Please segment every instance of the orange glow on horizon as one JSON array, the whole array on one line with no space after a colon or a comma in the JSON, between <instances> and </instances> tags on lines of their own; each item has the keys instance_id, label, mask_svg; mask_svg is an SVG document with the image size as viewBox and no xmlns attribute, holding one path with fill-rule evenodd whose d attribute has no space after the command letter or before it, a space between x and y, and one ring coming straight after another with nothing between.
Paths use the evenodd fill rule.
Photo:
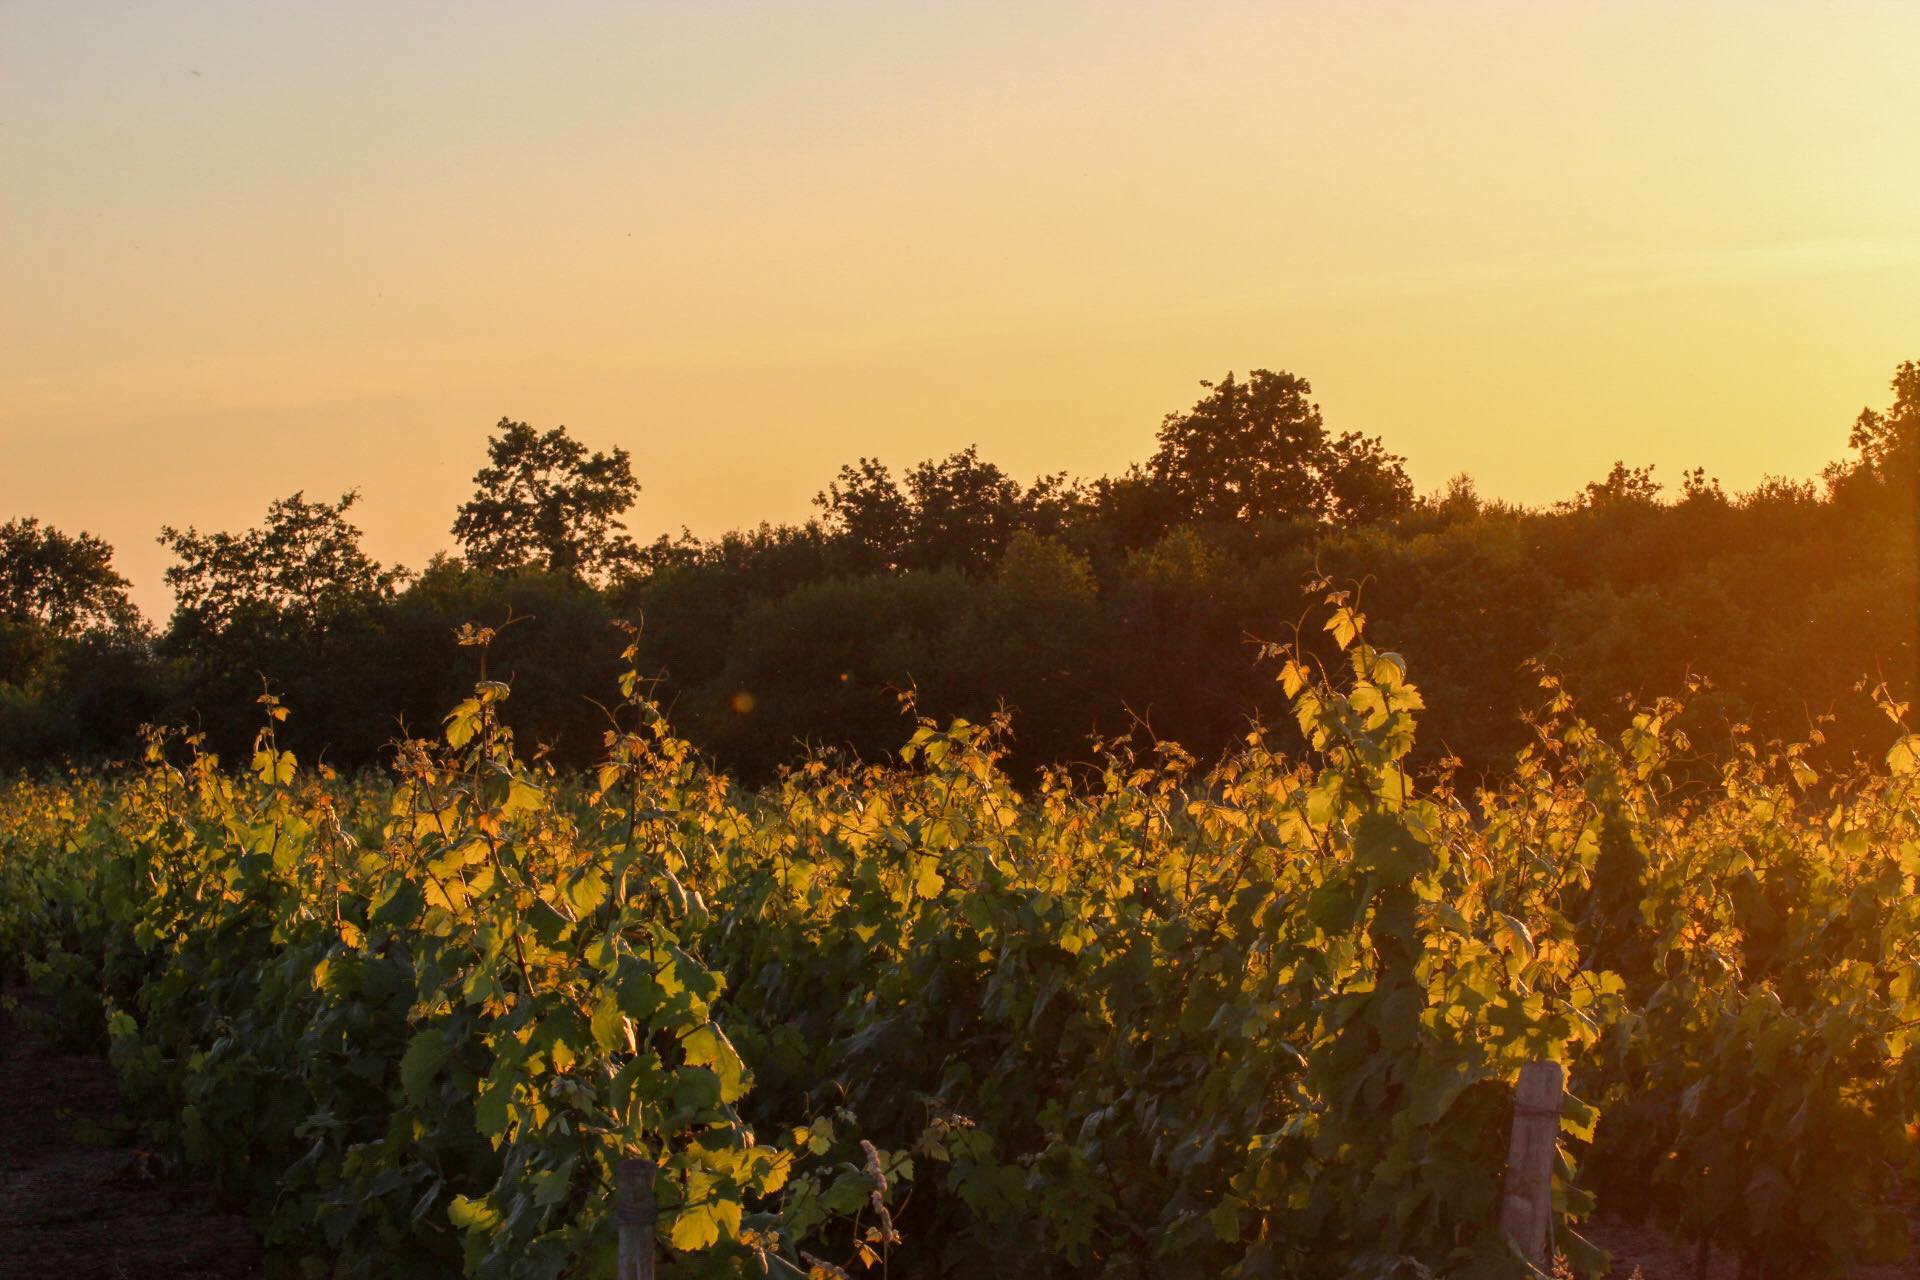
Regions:
<instances>
[{"instance_id":1,"label":"orange glow on horizon","mask_svg":"<svg viewBox=\"0 0 1920 1280\"><path fill-rule=\"evenodd\" d=\"M1669 485L1696 464L1738 489L1774 472L1807 477L1844 451L1848 421L1920 347L1920 168L1908 159L1920 102L1920 7L1863 3L1413 4L1406 3L949 5L462 7L13 4L0 17L0 380L0 510L107 536L149 612L163 611L161 523L239 528L285 493L361 490L370 551L417 567L437 549L502 414L631 450L645 490L629 521L638 536L801 518L840 462L875 453L899 465L973 444L1016 474L1112 472L1148 455L1161 414L1193 403L1199 380L1265 365L1308 377L1333 427L1381 434L1427 490L1466 470L1487 494L1540 503L1566 497L1617 459L1656 463Z\"/></svg>"}]
</instances>

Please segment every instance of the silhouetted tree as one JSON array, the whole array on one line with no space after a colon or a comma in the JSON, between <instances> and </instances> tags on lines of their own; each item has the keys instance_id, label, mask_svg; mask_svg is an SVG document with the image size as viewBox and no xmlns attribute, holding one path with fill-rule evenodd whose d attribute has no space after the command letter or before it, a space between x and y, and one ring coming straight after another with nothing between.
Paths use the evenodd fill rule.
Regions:
<instances>
[{"instance_id":1,"label":"silhouetted tree","mask_svg":"<svg viewBox=\"0 0 1920 1280\"><path fill-rule=\"evenodd\" d=\"M85 532L70 535L43 524L35 517L22 517L0 524L0 619L20 625L36 624L59 636L71 636L88 629L133 626L138 615L127 593L130 583L112 568L113 548L103 540Z\"/></svg>"},{"instance_id":2,"label":"silhouetted tree","mask_svg":"<svg viewBox=\"0 0 1920 1280\"><path fill-rule=\"evenodd\" d=\"M129 582L112 568L112 549L105 541L84 532L71 536L28 516L0 523L0 684L23 687L45 674L60 652L84 632L110 633L132 641L144 628L127 593Z\"/></svg>"},{"instance_id":3,"label":"silhouetted tree","mask_svg":"<svg viewBox=\"0 0 1920 1280\"><path fill-rule=\"evenodd\" d=\"M1848 445L1859 455L1853 465L1839 464L1829 472L1830 481L1849 470L1865 472L1896 486L1902 493L1911 493L1920 482L1920 363L1908 361L1899 366L1891 385L1896 397L1887 411L1863 409L1851 429Z\"/></svg>"},{"instance_id":4,"label":"silhouetted tree","mask_svg":"<svg viewBox=\"0 0 1920 1280\"><path fill-rule=\"evenodd\" d=\"M987 571L1027 514L1023 488L997 465L981 460L974 445L941 459L922 461L907 474L906 485L913 519L908 551L916 568L955 568L974 573Z\"/></svg>"},{"instance_id":5,"label":"silhouetted tree","mask_svg":"<svg viewBox=\"0 0 1920 1280\"><path fill-rule=\"evenodd\" d=\"M849 552L850 567L862 572L894 568L933 569L956 568L973 574L988 572L1017 529L1057 535L1086 508L1085 490L1062 474L1043 476L1025 489L997 465L981 459L975 445L942 458L923 461L906 473L904 487L879 460L865 458L841 468L834 482L813 500L826 514L829 528Z\"/></svg>"},{"instance_id":6,"label":"silhouetted tree","mask_svg":"<svg viewBox=\"0 0 1920 1280\"><path fill-rule=\"evenodd\" d=\"M907 499L885 465L878 460L863 457L855 464L841 466L835 480L813 500L826 514L829 525L851 553L859 570L874 570L895 567L912 530L913 514Z\"/></svg>"},{"instance_id":7,"label":"silhouetted tree","mask_svg":"<svg viewBox=\"0 0 1920 1280\"><path fill-rule=\"evenodd\" d=\"M1058 538L1089 519L1094 512L1095 494L1091 485L1060 472L1039 476L1026 490L1022 497L1021 527L1043 537Z\"/></svg>"},{"instance_id":8,"label":"silhouetted tree","mask_svg":"<svg viewBox=\"0 0 1920 1280\"><path fill-rule=\"evenodd\" d=\"M1920 362L1906 361L1899 366L1891 384L1896 396L1893 405L1883 414L1864 409L1850 436L1850 445L1859 451L1873 466L1891 465L1899 451L1920 448Z\"/></svg>"},{"instance_id":9,"label":"silhouetted tree","mask_svg":"<svg viewBox=\"0 0 1920 1280\"><path fill-rule=\"evenodd\" d=\"M1854 424L1848 441L1857 458L1830 467L1826 474L1829 502L1862 541L1850 565L1864 586L1855 599L1843 596L1836 582L1827 620L1837 629L1845 627L1856 646L1866 637L1886 637L1871 647L1881 664L1874 676L1887 681L1902 699L1920 692L1920 362L1906 361L1899 366L1892 381L1893 402L1884 412L1864 408Z\"/></svg>"},{"instance_id":10,"label":"silhouetted tree","mask_svg":"<svg viewBox=\"0 0 1920 1280\"><path fill-rule=\"evenodd\" d=\"M459 509L452 531L469 565L492 574L528 569L599 582L633 567L640 553L620 519L640 494L626 449L592 453L561 426L540 434L528 424L502 417L488 445L490 464L475 474L476 494Z\"/></svg>"},{"instance_id":11,"label":"silhouetted tree","mask_svg":"<svg viewBox=\"0 0 1920 1280\"><path fill-rule=\"evenodd\" d=\"M358 496L350 491L335 502L310 502L299 492L270 504L263 524L237 533L164 528L159 540L177 557L164 576L176 594L176 609L163 644L194 720L207 731L216 750L232 752L246 745L259 723L256 702L265 681L296 711L296 720L281 736L304 752L343 747L349 756L366 759L390 734L394 692L382 678L393 662L382 655L381 630L404 571L383 566L363 552L360 531L346 516Z\"/></svg>"},{"instance_id":12,"label":"silhouetted tree","mask_svg":"<svg viewBox=\"0 0 1920 1280\"><path fill-rule=\"evenodd\" d=\"M1170 485L1160 482L1153 473L1135 463L1118 475L1102 477L1092 483L1092 504L1098 518L1099 530L1120 549L1135 549L1152 544L1162 535L1188 518L1181 495Z\"/></svg>"},{"instance_id":13,"label":"silhouetted tree","mask_svg":"<svg viewBox=\"0 0 1920 1280\"><path fill-rule=\"evenodd\" d=\"M358 491L349 491L335 503L306 501L302 491L270 504L264 524L237 534L164 527L158 541L177 557L164 576L176 595L175 634L194 636L221 633L244 621L272 619L299 627L319 626L332 616L389 598L405 572L381 566L360 548L361 531L347 519L346 513L358 500Z\"/></svg>"},{"instance_id":14,"label":"silhouetted tree","mask_svg":"<svg viewBox=\"0 0 1920 1280\"><path fill-rule=\"evenodd\" d=\"M776 598L806 585L849 572L878 569L817 521L801 525L769 525L729 533L709 542L687 537L674 541L661 540L648 549L646 572L618 584L608 592L615 615L643 624L638 644L649 669L664 672L684 688L712 679L726 664L732 636L744 612L756 600Z\"/></svg>"},{"instance_id":15,"label":"silhouetted tree","mask_svg":"<svg viewBox=\"0 0 1920 1280\"><path fill-rule=\"evenodd\" d=\"M1627 505L1652 506L1658 504L1663 486L1653 476L1654 464L1630 468L1623 461L1616 461L1606 477L1599 481L1589 483L1571 500L1561 505L1564 510L1598 509Z\"/></svg>"},{"instance_id":16,"label":"silhouetted tree","mask_svg":"<svg viewBox=\"0 0 1920 1280\"><path fill-rule=\"evenodd\" d=\"M74 540L100 591L93 608L17 575L0 583L0 634L31 639L32 679L0 686L0 766L131 751L141 720L189 721L223 750L244 746L258 726L262 675L296 713L282 734L304 757L367 764L401 728L427 733L474 679L477 654L454 640L462 622L499 628L488 669L515 685L507 716L523 741L551 746L555 763L584 764L598 751L604 718L589 698L611 689L626 640L613 618L643 622L638 657L679 727L750 781L766 778L809 740L887 754L904 731L897 692L911 686L928 715L982 717L1003 698L1015 708L1016 766L1078 755L1089 732L1122 733L1141 720L1205 758L1264 721L1284 750L1294 723L1279 686L1248 641L1290 637L1309 577L1363 584L1365 610L1420 675L1428 700L1422 748L1497 771L1531 735L1520 714L1540 697L1530 660L1554 669L1602 729L1624 723L1624 699L1681 691L1697 676L1714 686L1691 700L1689 733L1743 721L1765 736L1802 737L1817 723L1828 760L1885 751L1886 721L1857 688L1862 676L1911 701L1920 686L1920 367L1898 369L1891 404L1852 423L1851 454L1815 483L1776 480L1730 495L1696 469L1663 494L1650 468L1618 464L1565 502L1534 510L1480 497L1464 477L1418 503L1379 441L1327 434L1301 380L1265 372L1213 386L1193 411L1168 418L1154 462L1085 487L1048 475L1023 488L971 448L894 474L870 458L842 470L821 498L822 520L656 542L631 559L590 549L626 543L614 519L634 489L619 453L598 467L580 446L507 423L488 472L501 526L458 557L439 558L407 585L362 553L346 495L339 503L277 502L261 528L230 535L166 530L181 605L160 647L100 626L122 607L103 543ZM51 544L35 522L15 521L0 539L16 571ZM559 495L585 473L606 482L586 521ZM545 571L555 546L568 571Z\"/></svg>"},{"instance_id":17,"label":"silhouetted tree","mask_svg":"<svg viewBox=\"0 0 1920 1280\"><path fill-rule=\"evenodd\" d=\"M1410 508L1414 494L1400 458L1386 451L1378 439L1351 432L1330 436L1307 381L1294 375L1260 369L1242 383L1229 373L1221 383L1201 382L1209 393L1186 412L1167 415L1158 434L1159 447L1148 468L1154 482L1170 494L1181 519L1224 520L1287 518L1353 523L1385 518Z\"/></svg>"},{"instance_id":18,"label":"silhouetted tree","mask_svg":"<svg viewBox=\"0 0 1920 1280\"><path fill-rule=\"evenodd\" d=\"M1107 647L1102 642L1097 578L1090 560L1057 540L1023 529L1012 536L991 575L977 588L973 616L965 632L966 682L980 704L1002 699L1013 711L1019 744L1036 759L1052 761L1074 757L1101 718L1100 683Z\"/></svg>"}]
</instances>

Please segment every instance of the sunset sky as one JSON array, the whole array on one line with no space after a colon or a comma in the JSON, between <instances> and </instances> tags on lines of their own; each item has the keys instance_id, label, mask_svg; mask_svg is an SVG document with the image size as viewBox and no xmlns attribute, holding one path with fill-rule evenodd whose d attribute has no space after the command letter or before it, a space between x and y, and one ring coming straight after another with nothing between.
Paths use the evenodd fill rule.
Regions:
<instances>
[{"instance_id":1,"label":"sunset sky","mask_svg":"<svg viewBox=\"0 0 1920 1280\"><path fill-rule=\"evenodd\" d=\"M149 611L163 611L161 523L239 528L293 489L329 496L358 485L371 551L416 566L438 549L502 414L630 450L645 491L629 522L639 536L800 518L840 463L868 453L900 465L971 444L1018 475L1110 472L1148 455L1161 414L1193 403L1200 380L1264 365L1309 377L1333 427L1382 434L1425 490L1470 471L1484 493L1537 503L1563 498L1618 459L1656 463L1667 481L1694 464L1741 488L1772 472L1806 477L1843 452L1848 422L1920 348L1920 3L1105 3L131 4L0 2L0 519L26 514L109 538Z\"/></svg>"}]
</instances>

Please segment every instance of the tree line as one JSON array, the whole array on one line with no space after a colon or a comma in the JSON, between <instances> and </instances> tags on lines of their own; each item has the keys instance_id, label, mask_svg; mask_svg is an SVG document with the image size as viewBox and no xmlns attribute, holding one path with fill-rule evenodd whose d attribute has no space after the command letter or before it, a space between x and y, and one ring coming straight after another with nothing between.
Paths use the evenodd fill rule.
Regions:
<instances>
[{"instance_id":1,"label":"tree line","mask_svg":"<svg viewBox=\"0 0 1920 1280\"><path fill-rule=\"evenodd\" d=\"M501 419L450 530L454 547L415 572L373 560L352 517L357 494L278 499L249 530L162 529L176 608L160 628L139 615L105 541L21 516L0 524L0 765L16 768L129 757L144 723L183 723L229 756L252 741L267 695L295 711L278 734L303 755L346 770L379 764L405 735L430 733L481 672L513 684L509 718L522 744L566 765L596 758L629 633L677 727L742 778L761 779L814 745L879 759L907 735L904 701L938 717L1012 711L1016 747L1027 764L1091 758L1090 744L1126 734L1216 755L1260 720L1284 726L1287 711L1260 644L1289 638L1323 582L1356 586L1381 635L1419 666L1429 703L1426 764L1489 770L1528 742L1541 668L1555 672L1601 721L1636 700L1691 687L1696 730L1747 723L1764 735L1816 736L1837 756L1881 739L1869 688L1913 697L1920 618L1920 363L1898 367L1889 408L1863 410L1848 433L1848 455L1811 480L1772 479L1736 494L1696 469L1669 492L1649 468L1620 465L1563 502L1534 509L1482 497L1465 476L1422 496L1380 438L1329 429L1305 379L1266 370L1206 383L1193 407L1166 415L1148 461L1091 482L1055 473L1024 483L970 448L902 470L868 457L839 468L806 522L637 543L622 522L641 492L626 450L596 451L564 430Z\"/></svg>"}]
</instances>

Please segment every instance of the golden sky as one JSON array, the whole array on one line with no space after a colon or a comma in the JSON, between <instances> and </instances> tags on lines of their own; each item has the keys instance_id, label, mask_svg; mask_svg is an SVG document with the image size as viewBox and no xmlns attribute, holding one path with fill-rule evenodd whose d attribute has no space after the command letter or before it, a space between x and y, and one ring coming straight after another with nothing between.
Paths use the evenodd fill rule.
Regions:
<instances>
[{"instance_id":1,"label":"golden sky","mask_svg":"<svg viewBox=\"0 0 1920 1280\"><path fill-rule=\"evenodd\" d=\"M631 449L645 491L630 521L638 535L799 518L841 462L875 452L899 465L971 444L1016 473L1105 473L1147 456L1160 415L1193 402L1198 379L1265 366L1308 376L1334 427L1382 434L1426 490L1464 469L1489 493L1537 503L1565 497L1619 458L1750 484L1768 472L1807 476L1841 452L1853 413L1884 402L1894 363L1920 356L1920 3L1466 3L1063 3L203 4L6 1L0 21L0 515L30 514L113 540L148 609L163 609L161 523L239 528L292 489L330 495L358 485L372 551L415 566L437 549L502 414Z\"/></svg>"}]
</instances>

